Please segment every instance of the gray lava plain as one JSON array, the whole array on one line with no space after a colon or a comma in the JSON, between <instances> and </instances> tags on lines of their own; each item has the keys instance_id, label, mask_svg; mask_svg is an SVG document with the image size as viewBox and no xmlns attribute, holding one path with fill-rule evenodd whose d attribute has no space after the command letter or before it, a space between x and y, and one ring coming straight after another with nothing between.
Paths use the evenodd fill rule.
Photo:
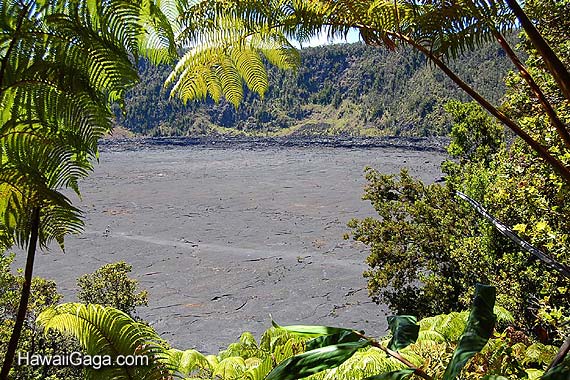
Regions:
<instances>
[{"instance_id":1,"label":"gray lava plain","mask_svg":"<svg viewBox=\"0 0 570 380\"><path fill-rule=\"evenodd\" d=\"M76 278L105 264L123 260L133 265L133 275L149 293L149 307L139 308L139 316L148 321L172 346L182 349L195 348L205 353L215 353L237 339L242 331L249 331L258 337L270 324L270 314L281 324L321 324L362 329L371 335L383 335L386 329L387 307L370 302L362 273L366 268L367 246L343 239L348 219L374 215L371 205L361 199L366 182L363 173L364 166L371 166L387 173L398 173L401 167L409 167L411 173L431 183L441 176L439 166L446 156L440 151L402 149L393 147L267 146L226 146L196 145L130 149L104 148L94 173L81 184L83 199L71 198L85 213L85 233L67 238L65 255L56 246L37 257L35 275L55 280L66 301L75 301ZM17 265L21 267L24 256L18 253Z\"/></svg>"}]
</instances>

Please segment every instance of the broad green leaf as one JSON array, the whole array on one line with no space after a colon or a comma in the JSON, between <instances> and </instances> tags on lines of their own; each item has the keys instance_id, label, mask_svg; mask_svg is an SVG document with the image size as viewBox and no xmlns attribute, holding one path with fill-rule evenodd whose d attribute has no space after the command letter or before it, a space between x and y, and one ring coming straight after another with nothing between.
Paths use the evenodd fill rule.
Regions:
<instances>
[{"instance_id":1,"label":"broad green leaf","mask_svg":"<svg viewBox=\"0 0 570 380\"><path fill-rule=\"evenodd\" d=\"M292 357L286 360L273 369L264 380L293 380L302 378L319 372L324 370L333 368L338 366L348 359L359 349L367 346L370 343L367 341L361 341L329 346L309 351Z\"/></svg>"},{"instance_id":2,"label":"broad green leaf","mask_svg":"<svg viewBox=\"0 0 570 380\"><path fill-rule=\"evenodd\" d=\"M278 325L275 321L272 320L272 325L276 328L283 329L291 333L299 335L312 336L327 335L338 334L344 332L351 332L355 331L351 329L323 326L301 325L282 326Z\"/></svg>"},{"instance_id":3,"label":"broad green leaf","mask_svg":"<svg viewBox=\"0 0 570 380\"><path fill-rule=\"evenodd\" d=\"M339 344L344 343L355 342L361 339L363 337L355 331L341 331L333 334L321 336L307 341L306 346L306 350L312 350L326 346Z\"/></svg>"},{"instance_id":4,"label":"broad green leaf","mask_svg":"<svg viewBox=\"0 0 570 380\"><path fill-rule=\"evenodd\" d=\"M416 317L404 315L405 316L392 316L388 317L388 323L392 333L392 338L388 344L388 348L394 350L399 350L404 348L413 343L417 340L420 327L417 323Z\"/></svg>"},{"instance_id":5,"label":"broad green leaf","mask_svg":"<svg viewBox=\"0 0 570 380\"><path fill-rule=\"evenodd\" d=\"M464 331L455 350L452 358L443 376L443 380L453 380L460 374L462 369L469 359L481 350L485 345L492 334L495 325L496 317L493 311L496 295L496 289L492 286L477 284L474 298L470 314Z\"/></svg>"},{"instance_id":6,"label":"broad green leaf","mask_svg":"<svg viewBox=\"0 0 570 380\"><path fill-rule=\"evenodd\" d=\"M364 380L403 380L411 376L415 371L414 369L403 369L401 370L393 371L385 373L380 374L373 376L365 378Z\"/></svg>"}]
</instances>

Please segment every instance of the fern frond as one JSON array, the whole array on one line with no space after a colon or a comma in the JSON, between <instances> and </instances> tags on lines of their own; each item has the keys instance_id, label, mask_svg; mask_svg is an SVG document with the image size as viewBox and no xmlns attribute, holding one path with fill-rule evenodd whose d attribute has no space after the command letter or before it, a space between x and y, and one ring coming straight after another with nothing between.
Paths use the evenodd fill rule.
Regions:
<instances>
[{"instance_id":1,"label":"fern frond","mask_svg":"<svg viewBox=\"0 0 570 380\"><path fill-rule=\"evenodd\" d=\"M81 231L80 213L60 191L64 188L71 188L79 195L79 183L92 169L91 160L97 157L97 144L99 139L110 130L112 117L110 106L113 102L121 102L125 94L138 80L136 66L139 55L145 56L155 62L170 62L177 55L170 20L176 16L172 1L132 0L85 1L75 0L44 0L25 2L2 2L0 8L0 188L4 195L0 203L0 229L4 241L12 241L22 246L26 245L29 238L29 220L32 209L40 207L40 244L45 247L50 240L57 240L62 247L64 235Z\"/></svg>"},{"instance_id":2,"label":"fern frond","mask_svg":"<svg viewBox=\"0 0 570 380\"><path fill-rule=\"evenodd\" d=\"M268 356L263 360L256 358L250 358L245 361L247 368L246 372L242 375L242 379L247 380L263 380L270 371L272 370L273 366L272 357ZM255 360L253 359L257 360L255 365L251 365L251 360Z\"/></svg>"},{"instance_id":3,"label":"fern frond","mask_svg":"<svg viewBox=\"0 0 570 380\"><path fill-rule=\"evenodd\" d=\"M209 94L216 102L223 96L237 107L243 97L244 85L261 96L267 91L268 82L264 59L273 64L285 69L297 67L299 60L299 54L284 36L282 32L271 28L274 17L279 11L278 5L285 2L272 1L267 5L249 1L237 3L212 1L202 1L187 7L183 13L188 17L178 37L181 44L189 49L176 66L166 81L165 86L171 86L171 96L177 96L185 102L193 99L200 100Z\"/></svg>"},{"instance_id":4,"label":"fern frond","mask_svg":"<svg viewBox=\"0 0 570 380\"><path fill-rule=\"evenodd\" d=\"M138 367L107 367L99 370L87 368L89 378L102 378L125 379L135 378L148 379L163 379L163 369L158 359L164 355L163 343L153 329L146 325L135 321L122 311L109 307L98 305L85 305L77 303L66 303L49 308L42 312L35 321L47 332L52 329L74 336L89 355L108 355L115 359L118 355L145 355L149 357L150 366Z\"/></svg>"},{"instance_id":5,"label":"fern frond","mask_svg":"<svg viewBox=\"0 0 570 380\"><path fill-rule=\"evenodd\" d=\"M204 355L195 350L189 350L183 351L175 349L169 349L159 356L159 360L164 366L167 369L176 376L184 378L192 377L203 376L212 372L214 368Z\"/></svg>"},{"instance_id":6,"label":"fern frond","mask_svg":"<svg viewBox=\"0 0 570 380\"><path fill-rule=\"evenodd\" d=\"M246 371L247 367L243 358L238 356L239 357L230 357L226 358L219 362L214 371L212 377L222 379L236 379L241 378Z\"/></svg>"}]
</instances>

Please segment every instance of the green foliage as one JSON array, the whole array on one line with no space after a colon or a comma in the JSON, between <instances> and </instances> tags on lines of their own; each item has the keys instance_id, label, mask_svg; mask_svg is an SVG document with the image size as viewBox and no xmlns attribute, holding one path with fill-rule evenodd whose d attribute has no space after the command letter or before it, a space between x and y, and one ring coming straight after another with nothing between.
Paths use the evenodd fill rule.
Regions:
<instances>
[{"instance_id":1,"label":"green foliage","mask_svg":"<svg viewBox=\"0 0 570 380\"><path fill-rule=\"evenodd\" d=\"M570 360L566 360L565 362L558 365L547 372L541 379L544 380L564 380L569 378L570 376Z\"/></svg>"},{"instance_id":2,"label":"green foliage","mask_svg":"<svg viewBox=\"0 0 570 380\"><path fill-rule=\"evenodd\" d=\"M461 260L462 255L456 252L455 236L471 235L477 228L477 222L469 209L459 207L452 200L452 194L448 188L437 185L426 185L412 178L406 170L402 170L399 181L392 175L383 175L368 167L365 174L368 182L363 199L370 200L380 219L370 218L349 221L349 225L352 229L353 238L370 246L370 254L366 261L370 268L364 274L368 279L368 288L375 301L386 303L399 314L410 314L422 317L437 314L438 310L448 312L466 307L471 293L471 288L478 279L474 276L482 269L469 267L470 273L461 278L462 267L471 264ZM477 245L474 240L470 246Z\"/></svg>"},{"instance_id":3,"label":"green foliage","mask_svg":"<svg viewBox=\"0 0 570 380\"><path fill-rule=\"evenodd\" d=\"M513 312L518 326L530 330L538 326L550 326L550 339L557 337L553 327L562 325L568 314L567 280L557 272L546 272L540 262L532 261L529 254L520 250L482 220L467 205L454 200L451 185L456 178L467 178L462 184L468 188L473 197L488 197L487 207L521 233L523 225L530 230L522 236L563 262L567 254L564 209L559 206L556 212L548 212L548 203L558 203L562 198L540 195L540 186L533 189L521 187L521 177L512 173L513 163L505 154L505 161L499 163L500 172L495 172L497 164L491 169L478 162L456 169L457 177L448 178L448 185L426 185L410 177L404 170L397 181L393 175L383 175L371 169L367 170L368 184L364 198L370 200L380 219L371 218L350 221L353 238L370 246L371 250L367 262L371 268L365 273L369 280L369 288L375 300L387 303L399 313L427 316L441 310L448 312L465 307L471 294L470 283L485 282L499 285L498 303ZM546 237L546 227L552 235L548 240L551 250L536 237ZM538 225L533 227L524 220L532 215ZM527 233L533 230L539 232L535 238ZM534 182L539 186L545 182ZM532 293L536 299L529 298Z\"/></svg>"},{"instance_id":4,"label":"green foliage","mask_svg":"<svg viewBox=\"0 0 570 380\"><path fill-rule=\"evenodd\" d=\"M2 366L1 377L7 379L20 338L30 291L31 277L37 243L44 248L54 239L63 250L65 235L80 232L83 226L80 210L73 206L62 190L70 189L80 196L78 181L87 176L98 156L97 141L111 129L111 104L122 102L125 92L135 84L138 79L135 64L141 56L157 63L168 62L177 55L170 21L162 11L172 1L112 0L103 2L58 0L18 1L9 0L0 3L0 192L0 248L10 247L15 243L21 247L28 246L26 277L21 292L21 304Z\"/></svg>"},{"instance_id":5,"label":"green foliage","mask_svg":"<svg viewBox=\"0 0 570 380\"><path fill-rule=\"evenodd\" d=\"M392 338L388 344L388 348L392 350L399 350L413 343L417 340L420 327L416 322L416 318L413 316L390 316L388 319L388 324L392 334Z\"/></svg>"},{"instance_id":6,"label":"green foliage","mask_svg":"<svg viewBox=\"0 0 570 380\"><path fill-rule=\"evenodd\" d=\"M77 283L79 290L78 297L81 302L88 304L98 304L106 306L110 306L126 313L132 317L135 315L137 306L148 306L148 293L146 290L138 291L138 281L127 276L132 271L132 266L122 261L114 263L105 265L91 274L86 274L77 279Z\"/></svg>"},{"instance_id":7,"label":"green foliage","mask_svg":"<svg viewBox=\"0 0 570 380\"><path fill-rule=\"evenodd\" d=\"M327 1L302 2L298 1L272 0L266 2L205 0L185 4L182 14L184 24L179 38L183 46L191 47L171 75L168 82L176 82L172 92L185 99L203 98L209 93L216 101L223 95L235 104L242 98L244 82L256 92L263 94L267 87L265 71L260 56L262 55L273 65L288 67L296 66L295 50L286 38L295 38L302 43L324 31L331 37L346 35L351 28L357 28L366 43L394 48L397 41L417 40L422 47L438 56L456 57L461 53L494 39L495 30L503 32L515 27L513 15L505 4L495 4L491 6L481 1L459 1L452 4L405 1L396 2L362 1L357 4L344 0L331 2Z\"/></svg>"},{"instance_id":8,"label":"green foliage","mask_svg":"<svg viewBox=\"0 0 570 380\"><path fill-rule=\"evenodd\" d=\"M292 380L305 377L322 371L326 369L337 367L348 359L358 350L369 345L369 342L365 341L361 342L354 342L328 346L312 350L295 356L288 359L272 370L266 377L267 380Z\"/></svg>"},{"instance_id":9,"label":"green foliage","mask_svg":"<svg viewBox=\"0 0 570 380\"><path fill-rule=\"evenodd\" d=\"M160 370L163 376L171 375L182 379L210 379L223 380L237 379L264 380L273 369L273 375L293 376L294 371L309 371L327 367L331 368L308 376L310 380L329 379L346 380L360 379L383 373L386 379L400 379L409 372L402 363L375 346L364 347L376 341L358 334L362 338L359 342L339 343L333 340L330 345L312 350L307 346L316 335L329 336L353 330L320 326L292 326L293 334L287 327L271 328L265 332L258 343L250 333L244 333L238 341L216 355L204 355L195 350L182 351L168 348L148 326L143 325L117 310L94 305L64 304L48 310L38 318L43 327L69 332L78 338L89 352L108 352L109 347L117 347L118 352L137 351L135 343L128 343L129 339L133 339L152 356L151 366L155 369L131 369L132 378L137 379L146 374L155 374ZM522 379L528 373L541 374L557 352L555 347L522 341L508 330L493 335L486 346L468 362L462 373L462 379L480 379L486 374L503 376L509 380ZM420 329L417 341L398 352L413 364L433 375L435 379L441 378L446 365L451 359L464 331L467 335L475 327L473 316L470 321L466 312L431 317L418 322ZM385 348L391 337L381 337L377 343ZM105 372L92 372L97 379L107 379ZM506 319L512 318L503 310L498 314ZM100 344L99 338L101 333L105 338L105 344ZM487 305L483 313L475 312L481 316L489 312Z\"/></svg>"},{"instance_id":10,"label":"green foliage","mask_svg":"<svg viewBox=\"0 0 570 380\"><path fill-rule=\"evenodd\" d=\"M365 378L365 380L403 380L408 378L416 371L413 369L403 369L401 370L388 372L380 374Z\"/></svg>"},{"instance_id":11,"label":"green foliage","mask_svg":"<svg viewBox=\"0 0 570 380\"><path fill-rule=\"evenodd\" d=\"M553 169L536 159L535 154L525 143L501 131L484 112L473 105L454 102L446 106L454 118L449 151L456 160L446 162L442 168L447 175L445 185L426 185L402 172L399 181L392 176L385 176L371 169L367 170L368 185L363 199L369 199L380 217L350 221L354 238L370 246L369 269L365 274L369 280L369 288L375 300L387 302L400 313L410 313L426 316L441 310L447 312L465 307L470 296L470 284L477 282L494 284L498 290L498 303L512 312L516 318L515 324L529 333L534 332L544 342L555 341L567 336L570 305L568 296L569 280L544 266L499 233L465 204L454 199L453 190L459 190L480 203L503 224L510 226L524 239L558 262L568 266L570 256L568 230L569 210L567 202L569 188ZM507 82L508 88L504 110L567 165L570 156L536 99L519 75L511 74ZM562 24L568 26L568 14L563 5L548 1L546 9L534 2L527 2L528 12L536 20L542 32L566 63L570 57L568 46L556 33ZM526 41L523 45L530 55L527 61L528 70L546 93L558 115L567 125L570 120L568 104L530 45Z\"/></svg>"},{"instance_id":12,"label":"green foliage","mask_svg":"<svg viewBox=\"0 0 570 380\"><path fill-rule=\"evenodd\" d=\"M32 280L30 300L28 307L22 336L18 344L18 351L32 355L51 355L56 353L65 355L77 349L77 344L74 340L57 333L50 333L47 337L35 326L35 318L46 308L54 305L61 300L62 295L58 293L55 282L36 277ZM13 326L19 302L19 297L24 279L21 274L13 274L10 268L14 255L2 255L0 257L0 362L3 361L7 346ZM9 377L14 380L43 379L51 375L50 379L82 379L82 368L60 368L43 366L35 367L24 365L15 365Z\"/></svg>"},{"instance_id":13,"label":"green foliage","mask_svg":"<svg viewBox=\"0 0 570 380\"><path fill-rule=\"evenodd\" d=\"M5 1L0 6L2 36L0 54L0 174L0 234L4 241L2 245L9 246L14 242L23 247L30 237L30 216L33 209L40 208L41 223L39 242L45 246L51 240L56 240L62 247L65 234L77 232L82 228L81 214L59 190L67 187L79 194L78 181L86 176L91 169L91 161L97 157L97 140L111 128L110 103L122 101L126 91L134 85L138 78L134 64L140 55L156 62L166 62L176 55L169 23L155 3L151 1L131 1L115 0L98 4L93 2L52 0L23 2Z\"/></svg>"},{"instance_id":14,"label":"green foliage","mask_svg":"<svg viewBox=\"0 0 570 380\"><path fill-rule=\"evenodd\" d=\"M185 105L170 97L161 87L170 70L166 65L156 67L144 62L138 64L142 82L130 90L125 101L126 111L124 115L117 115L117 123L139 134L154 135L203 135L225 133L229 134L278 135L352 134L418 136L446 135L451 125L450 117L443 110L445 102L454 98L468 100L457 88L434 67L426 64L425 59L409 49L403 48L390 52L357 43L307 48L300 50L301 64L295 72L287 72L268 67L269 87L261 100L253 91L244 90L244 101L237 109L225 100L216 103L210 99L200 102L189 102ZM489 44L476 51L467 53L464 60L450 61L450 66L489 99L498 101L505 91L503 80L508 67L505 57L497 48Z\"/></svg>"},{"instance_id":15,"label":"green foliage","mask_svg":"<svg viewBox=\"0 0 570 380\"><path fill-rule=\"evenodd\" d=\"M363 335L354 331L346 330L339 332L320 336L312 339L306 342L306 349L311 350L327 346L338 344L346 343L355 342L361 339Z\"/></svg>"},{"instance_id":16,"label":"green foliage","mask_svg":"<svg viewBox=\"0 0 570 380\"><path fill-rule=\"evenodd\" d=\"M268 377L275 380L299 378L311 373L316 373L326 369L334 368L351 357L354 353L347 352L349 347L357 347L360 343L360 348L369 345L382 349L388 354L410 367L413 371L399 370L373 376L372 378L396 379L408 377L411 373L419 371L416 367L403 359L392 351L402 349L416 342L420 328L414 317L406 316L388 318L392 336L386 349L375 340L362 336L363 341L349 344L333 345L304 353L293 357L276 367ZM477 284L475 294L469 317L449 363L443 376L443 380L453 380L460 374L466 363L486 345L494 330L496 318L493 312L495 300L495 287ZM337 329L320 326L315 326L313 331L321 331L326 334L336 333ZM301 331L301 335L312 329L305 326L301 329L296 326L291 331ZM423 377L429 378L424 372Z\"/></svg>"},{"instance_id":17,"label":"green foliage","mask_svg":"<svg viewBox=\"0 0 570 380\"><path fill-rule=\"evenodd\" d=\"M256 22L261 23L267 15L260 11L261 3L237 3L208 1L182 2L181 15L182 19L181 32L178 36L178 44L189 48L166 80L166 86L172 85L171 96L177 96L185 102L190 99L205 99L208 95L217 102L223 96L236 107L242 99L244 83L251 90L263 96L268 87L268 79L263 60L284 69L291 69L298 65L299 57L298 52L282 34L266 30L256 31L252 26L235 16L241 12L255 12Z\"/></svg>"},{"instance_id":18,"label":"green foliage","mask_svg":"<svg viewBox=\"0 0 570 380\"><path fill-rule=\"evenodd\" d=\"M459 159L461 162L474 161L478 162L483 161L487 161L504 145L504 131L487 113L483 113L477 103L473 102L469 103L464 103L454 100L445 104L445 111L451 115L453 119L453 123L450 133L451 141L448 147L448 152L451 157Z\"/></svg>"},{"instance_id":19,"label":"green foliage","mask_svg":"<svg viewBox=\"0 0 570 380\"><path fill-rule=\"evenodd\" d=\"M491 286L477 285L474 299L467 324L454 352L451 360L443 376L443 380L455 380L465 365L476 353L480 352L487 343L493 332L496 320L493 310L496 293L495 288Z\"/></svg>"},{"instance_id":20,"label":"green foliage","mask_svg":"<svg viewBox=\"0 0 570 380\"><path fill-rule=\"evenodd\" d=\"M149 365L130 366L104 366L101 368L85 367L86 379L163 379L163 367L158 362L158 355L164 351L164 344L152 328L142 323L135 321L122 311L109 307L98 305L85 305L77 303L67 303L48 308L39 315L36 321L41 328L47 333L52 330L74 336L88 355L108 355L114 359L119 355L142 355L147 356Z\"/></svg>"},{"instance_id":21,"label":"green foliage","mask_svg":"<svg viewBox=\"0 0 570 380\"><path fill-rule=\"evenodd\" d=\"M237 48L239 52L247 51L251 42L276 36L280 38L295 37L301 42L324 31L331 37L347 35L351 28L358 30L363 41L371 46L385 46L393 51L401 43L421 53L498 120L526 142L566 183L570 183L570 170L556 152L551 152L549 143L542 140L543 134L535 135L526 131L527 125L508 116L499 110L461 78L446 64L447 60L458 56L468 50L473 50L490 41L497 41L525 79L526 84L536 95L553 128L560 134L555 143L570 146L570 134L552 106L517 57L503 35L515 29L519 18L525 30L532 31L533 44L540 40L543 47L540 54L549 68L556 68L556 82L565 88L565 96L570 98L570 92L563 84L569 75L561 62L542 39L515 1L495 2L464 0L451 2L381 1L362 1L355 4L350 0L306 2L279 0L265 2L249 1L205 0L189 7L191 15L198 18L191 23L205 33L195 33L196 29L189 26L188 44L196 43L197 52L201 49L212 50L214 54L208 54L206 60L213 59L215 65L204 70L201 64L180 74L179 82L192 81L197 77L205 83L206 92L211 91L207 83L212 71L220 70L231 79L226 96L235 104L242 96L242 80L263 76L264 72L262 64L246 73L233 69L227 74L227 67L233 65L232 60L219 59L217 52L228 54Z\"/></svg>"}]
</instances>

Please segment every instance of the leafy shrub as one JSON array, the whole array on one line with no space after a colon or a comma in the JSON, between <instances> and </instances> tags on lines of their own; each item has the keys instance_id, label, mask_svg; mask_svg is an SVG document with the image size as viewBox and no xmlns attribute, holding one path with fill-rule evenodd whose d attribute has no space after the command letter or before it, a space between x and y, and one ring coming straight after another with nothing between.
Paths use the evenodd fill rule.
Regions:
<instances>
[{"instance_id":1,"label":"leafy shrub","mask_svg":"<svg viewBox=\"0 0 570 380\"><path fill-rule=\"evenodd\" d=\"M568 296L569 280L559 273L550 270L506 239L465 204L454 196L453 189L458 189L481 201L491 213L508 225L514 226L520 236L562 263L567 263L570 256L569 233L570 208L565 201L568 190L552 179L552 174L542 165L524 158L528 154L518 143L507 149L502 149L488 165L483 162L458 163L448 162L445 166L449 174L444 185L437 184L427 185L411 177L405 169L398 178L393 175L384 175L370 168L366 169L367 186L363 198L370 201L379 217L350 221L352 238L369 246L368 269L364 274L368 279L370 293L375 301L387 303L395 312L423 316L465 308L471 296L471 286L477 282L492 284L499 289L498 302L516 315L518 327L535 331L545 342L565 336L564 324L569 320L570 300Z\"/></svg>"},{"instance_id":2,"label":"leafy shrub","mask_svg":"<svg viewBox=\"0 0 570 380\"><path fill-rule=\"evenodd\" d=\"M370 200L379 217L351 221L352 237L370 246L369 269L366 273L370 292L376 301L385 302L400 313L416 313L421 316L464 308L470 296L471 285L475 282L494 284L499 291L498 303L514 313L518 327L534 332L543 342L559 341L570 333L570 280L557 272L550 270L526 252L522 251L454 197L454 190L459 190L481 203L492 215L515 230L524 239L553 259L566 266L570 261L570 187L552 168L536 158L536 154L520 139L513 139L476 105L453 102L445 107L453 119L449 152L453 159L444 164L445 184L427 185L410 177L404 170L398 179L367 168L366 175L369 183L365 191L364 199ZM531 136L542 143L566 166L570 166L570 149L562 141L544 109L521 75L512 73L507 80L507 92L502 109ZM533 0L525 2L525 10L537 25L539 30L565 64L570 63L570 46L567 42L570 25L567 2ZM559 87L546 68L543 60L523 34L522 47L528 55L526 67L540 87L566 129L570 122L570 102L561 93Z\"/></svg>"},{"instance_id":3,"label":"leafy shrub","mask_svg":"<svg viewBox=\"0 0 570 380\"><path fill-rule=\"evenodd\" d=\"M36 317L45 309L54 305L62 299L62 295L58 292L55 282L34 276L31 286L31 292L25 321L21 337L18 344L18 351L24 354L37 355L68 354L79 349L75 339L57 332L53 331L46 336L35 324ZM12 272L10 266L14 259L13 255L0 254L0 362L4 361L4 356L12 331L19 303L20 293L24 279L21 274ZM50 378L51 380L64 379L68 380L83 379L81 368L61 368L41 366L35 367L24 365L15 365L10 372L10 380L25 380Z\"/></svg>"},{"instance_id":4,"label":"leafy shrub","mask_svg":"<svg viewBox=\"0 0 570 380\"><path fill-rule=\"evenodd\" d=\"M145 290L138 291L138 281L127 276L132 271L132 266L122 261L114 263L106 264L91 274L86 274L77 279L77 283L79 290L78 297L81 302L89 304L98 304L107 306L111 306L128 314L134 317L137 306L148 306L148 292Z\"/></svg>"}]
</instances>

